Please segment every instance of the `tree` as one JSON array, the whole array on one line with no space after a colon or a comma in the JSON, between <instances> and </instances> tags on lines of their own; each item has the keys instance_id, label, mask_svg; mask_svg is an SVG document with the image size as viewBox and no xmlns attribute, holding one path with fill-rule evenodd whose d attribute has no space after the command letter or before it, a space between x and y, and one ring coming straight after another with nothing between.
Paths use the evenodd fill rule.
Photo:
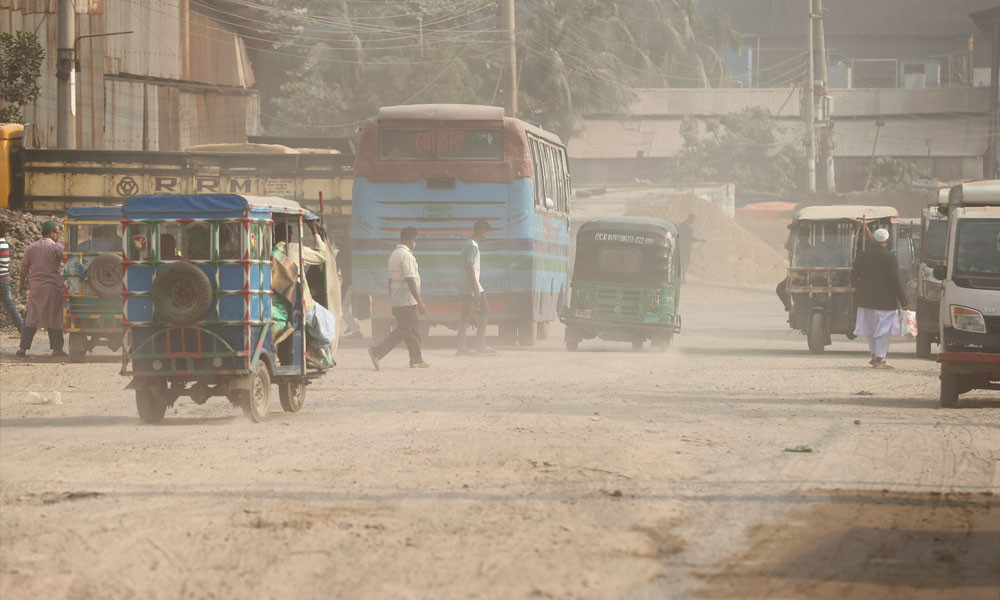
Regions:
<instances>
[{"instance_id":1,"label":"tree","mask_svg":"<svg viewBox=\"0 0 1000 600\"><path fill-rule=\"evenodd\" d=\"M4 104L0 109L0 122L23 122L23 106L33 101L38 97L40 90L37 83L41 73L41 67L45 54L35 33L26 31L18 31L13 33L0 33L0 100Z\"/></svg>"},{"instance_id":2,"label":"tree","mask_svg":"<svg viewBox=\"0 0 1000 600\"><path fill-rule=\"evenodd\" d=\"M760 107L750 107L740 111L715 118L702 120L688 116L682 122L679 130L685 142L676 162L678 177L687 183L698 181L731 181L744 188L755 191L788 193L798 189L803 178L804 157L802 151L790 143L781 143L778 138L784 133L768 110Z\"/></svg>"}]
</instances>

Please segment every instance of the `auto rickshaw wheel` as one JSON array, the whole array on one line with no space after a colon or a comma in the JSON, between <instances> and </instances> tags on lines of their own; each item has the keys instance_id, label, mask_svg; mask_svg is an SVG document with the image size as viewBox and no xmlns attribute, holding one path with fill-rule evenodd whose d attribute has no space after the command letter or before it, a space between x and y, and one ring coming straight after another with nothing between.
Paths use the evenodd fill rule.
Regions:
<instances>
[{"instance_id":1,"label":"auto rickshaw wheel","mask_svg":"<svg viewBox=\"0 0 1000 600\"><path fill-rule=\"evenodd\" d=\"M304 404L306 387L304 383L300 381L294 382L283 382L278 384L280 403L284 411L294 413L299 412Z\"/></svg>"},{"instance_id":2,"label":"auto rickshaw wheel","mask_svg":"<svg viewBox=\"0 0 1000 600\"><path fill-rule=\"evenodd\" d=\"M956 408L959 396L961 392L960 375L952 372L945 368L942 368L940 379L941 383L940 394L940 403L943 408Z\"/></svg>"},{"instance_id":3,"label":"auto rickshaw wheel","mask_svg":"<svg viewBox=\"0 0 1000 600\"><path fill-rule=\"evenodd\" d=\"M82 363L85 359L87 342L85 333L71 332L69 335L69 359L71 363Z\"/></svg>"},{"instance_id":4,"label":"auto rickshaw wheel","mask_svg":"<svg viewBox=\"0 0 1000 600\"><path fill-rule=\"evenodd\" d=\"M815 354L823 353L827 340L827 335L825 331L825 317L823 313L819 312L815 312L810 316L807 334L808 349Z\"/></svg>"},{"instance_id":5,"label":"auto rickshaw wheel","mask_svg":"<svg viewBox=\"0 0 1000 600\"><path fill-rule=\"evenodd\" d=\"M525 347L534 346L536 342L536 323L532 320L519 321L517 325L517 338L520 345Z\"/></svg>"},{"instance_id":6,"label":"auto rickshaw wheel","mask_svg":"<svg viewBox=\"0 0 1000 600\"><path fill-rule=\"evenodd\" d=\"M241 392L241 407L245 415L254 422L258 423L266 419L269 409L271 381L267 366L263 360L259 360L255 369L251 386L249 393Z\"/></svg>"},{"instance_id":7,"label":"auto rickshaw wheel","mask_svg":"<svg viewBox=\"0 0 1000 600\"><path fill-rule=\"evenodd\" d=\"M930 334L918 331L916 339L916 353L919 358L929 358L931 353L931 343Z\"/></svg>"},{"instance_id":8,"label":"auto rickshaw wheel","mask_svg":"<svg viewBox=\"0 0 1000 600\"><path fill-rule=\"evenodd\" d=\"M189 263L171 263L158 272L153 281L151 293L154 306L159 317L164 320L176 325L186 325L196 322L207 312L213 296L212 285L206 274L196 265Z\"/></svg>"},{"instance_id":9,"label":"auto rickshaw wheel","mask_svg":"<svg viewBox=\"0 0 1000 600\"><path fill-rule=\"evenodd\" d=\"M109 253L104 253L95 257L90 261L86 271L86 280L93 293L102 298L113 298L120 297L122 292L122 258L119 254Z\"/></svg>"},{"instance_id":10,"label":"auto rickshaw wheel","mask_svg":"<svg viewBox=\"0 0 1000 600\"><path fill-rule=\"evenodd\" d=\"M170 403L169 392L166 381L157 379L135 390L136 409L142 422L153 424L160 423L164 418L166 410Z\"/></svg>"}]
</instances>

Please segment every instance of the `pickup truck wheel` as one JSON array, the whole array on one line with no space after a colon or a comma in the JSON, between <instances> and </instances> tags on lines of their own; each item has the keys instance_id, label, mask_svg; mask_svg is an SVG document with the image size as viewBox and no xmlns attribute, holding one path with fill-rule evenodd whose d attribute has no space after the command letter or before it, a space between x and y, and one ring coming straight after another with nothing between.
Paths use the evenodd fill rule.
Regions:
<instances>
[{"instance_id":1,"label":"pickup truck wheel","mask_svg":"<svg viewBox=\"0 0 1000 600\"><path fill-rule=\"evenodd\" d=\"M280 403L284 411L292 413L299 412L304 404L306 386L302 381L295 382L283 382L278 384Z\"/></svg>"},{"instance_id":2,"label":"pickup truck wheel","mask_svg":"<svg viewBox=\"0 0 1000 600\"><path fill-rule=\"evenodd\" d=\"M241 406L245 415L253 422L258 423L266 419L269 411L271 381L267 366L263 360L259 360L253 375L253 379L249 394L245 392L241 393Z\"/></svg>"},{"instance_id":3,"label":"pickup truck wheel","mask_svg":"<svg viewBox=\"0 0 1000 600\"><path fill-rule=\"evenodd\" d=\"M931 343L930 334L918 331L916 339L916 353L919 358L929 358L931 353Z\"/></svg>"},{"instance_id":4,"label":"pickup truck wheel","mask_svg":"<svg viewBox=\"0 0 1000 600\"><path fill-rule=\"evenodd\" d=\"M943 408L955 408L958 402L958 398L960 394L960 375L953 373L942 367L940 378L941 382L940 395L940 403Z\"/></svg>"}]
</instances>

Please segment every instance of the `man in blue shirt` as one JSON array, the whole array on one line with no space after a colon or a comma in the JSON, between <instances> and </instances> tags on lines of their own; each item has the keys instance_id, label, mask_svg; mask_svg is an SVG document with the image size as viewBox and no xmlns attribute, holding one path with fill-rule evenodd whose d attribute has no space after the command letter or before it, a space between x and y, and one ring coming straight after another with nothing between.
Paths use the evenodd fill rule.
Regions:
<instances>
[{"instance_id":1,"label":"man in blue shirt","mask_svg":"<svg viewBox=\"0 0 1000 600\"><path fill-rule=\"evenodd\" d=\"M480 256L480 244L484 242L488 234L492 229L485 219L478 219L474 225L472 238L464 243L460 254L459 289L462 305L458 328L457 341L458 355L484 354L495 354L495 350L487 346L485 340L486 328L489 315L489 305L480 280L481 267ZM477 333L474 350L470 351L466 344L466 328L474 318L477 329Z\"/></svg>"}]
</instances>

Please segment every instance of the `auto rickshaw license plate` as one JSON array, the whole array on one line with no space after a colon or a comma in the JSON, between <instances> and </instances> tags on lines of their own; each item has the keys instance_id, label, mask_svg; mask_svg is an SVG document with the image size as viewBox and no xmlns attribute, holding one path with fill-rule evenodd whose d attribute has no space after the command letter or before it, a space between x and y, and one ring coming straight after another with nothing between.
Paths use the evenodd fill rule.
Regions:
<instances>
[{"instance_id":1,"label":"auto rickshaw license plate","mask_svg":"<svg viewBox=\"0 0 1000 600\"><path fill-rule=\"evenodd\" d=\"M576 309L576 317L581 318L591 318L591 309Z\"/></svg>"}]
</instances>

